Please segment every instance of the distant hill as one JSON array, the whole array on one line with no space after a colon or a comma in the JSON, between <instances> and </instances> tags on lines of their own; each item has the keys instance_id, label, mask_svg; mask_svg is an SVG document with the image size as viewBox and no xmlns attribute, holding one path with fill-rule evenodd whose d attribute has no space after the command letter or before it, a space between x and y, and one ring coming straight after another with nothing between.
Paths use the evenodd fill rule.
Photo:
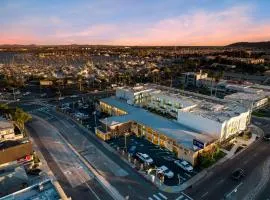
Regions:
<instances>
[{"instance_id":1,"label":"distant hill","mask_svg":"<svg viewBox=\"0 0 270 200\"><path fill-rule=\"evenodd\" d=\"M229 47L236 47L251 48L269 49L270 49L270 41L267 41L263 42L239 42L228 45L226 46Z\"/></svg>"}]
</instances>

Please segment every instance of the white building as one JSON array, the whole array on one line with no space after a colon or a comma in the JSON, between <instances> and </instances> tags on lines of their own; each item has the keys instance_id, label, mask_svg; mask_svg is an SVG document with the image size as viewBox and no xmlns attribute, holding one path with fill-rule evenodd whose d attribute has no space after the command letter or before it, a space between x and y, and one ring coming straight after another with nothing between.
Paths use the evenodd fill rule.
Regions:
<instances>
[{"instance_id":1,"label":"white building","mask_svg":"<svg viewBox=\"0 0 270 200\"><path fill-rule=\"evenodd\" d=\"M270 87L256 84L233 84L228 81L223 82L217 85L219 86L223 86L225 90L230 92L229 94L224 97L224 99L229 100L235 101L240 103L246 107L252 109L250 110L255 110L265 106L268 105L269 101L270 91Z\"/></svg>"},{"instance_id":2,"label":"white building","mask_svg":"<svg viewBox=\"0 0 270 200\"><path fill-rule=\"evenodd\" d=\"M182 84L186 85L199 86L200 80L207 79L208 75L207 73L203 73L201 69L200 72L190 72L182 73L181 82Z\"/></svg>"},{"instance_id":3,"label":"white building","mask_svg":"<svg viewBox=\"0 0 270 200\"><path fill-rule=\"evenodd\" d=\"M179 123L196 131L207 134L216 139L223 140L234 134L239 133L247 128L250 118L250 110L236 102L216 98L194 93L180 90L152 84L136 87L136 91L132 88L125 88L127 94L124 99L131 104L143 106L162 113L171 115ZM142 101L134 101L134 95L136 100L137 94L147 97ZM116 91L116 96L120 98L119 91ZM120 94L122 94L121 90Z\"/></svg>"},{"instance_id":4,"label":"white building","mask_svg":"<svg viewBox=\"0 0 270 200\"><path fill-rule=\"evenodd\" d=\"M253 110L255 110L263 107L267 105L269 101L269 100L265 93L259 93L261 94L254 93L250 93L238 92L225 96L224 98L228 100L236 101Z\"/></svg>"}]
</instances>

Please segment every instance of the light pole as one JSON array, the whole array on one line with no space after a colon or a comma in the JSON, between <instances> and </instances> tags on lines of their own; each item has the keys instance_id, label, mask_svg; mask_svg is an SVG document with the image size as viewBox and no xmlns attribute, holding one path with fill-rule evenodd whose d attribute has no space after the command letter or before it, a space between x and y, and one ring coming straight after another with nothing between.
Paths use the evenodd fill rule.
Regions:
<instances>
[{"instance_id":1,"label":"light pole","mask_svg":"<svg viewBox=\"0 0 270 200\"><path fill-rule=\"evenodd\" d=\"M126 138L128 134L126 133L124 134L125 140L125 146L124 148L127 152L127 138Z\"/></svg>"},{"instance_id":2,"label":"light pole","mask_svg":"<svg viewBox=\"0 0 270 200\"><path fill-rule=\"evenodd\" d=\"M96 111L93 112L95 123L95 127L97 127L96 116Z\"/></svg>"}]
</instances>

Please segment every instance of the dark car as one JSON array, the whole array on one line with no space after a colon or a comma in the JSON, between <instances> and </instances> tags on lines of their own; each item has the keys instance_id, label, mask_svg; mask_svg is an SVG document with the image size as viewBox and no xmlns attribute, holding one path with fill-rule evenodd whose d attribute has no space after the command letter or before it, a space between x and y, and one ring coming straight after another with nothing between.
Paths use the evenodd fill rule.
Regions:
<instances>
[{"instance_id":1,"label":"dark car","mask_svg":"<svg viewBox=\"0 0 270 200\"><path fill-rule=\"evenodd\" d=\"M244 170L240 168L236 169L236 170L232 172L231 177L233 180L239 180L243 177L245 176Z\"/></svg>"},{"instance_id":2,"label":"dark car","mask_svg":"<svg viewBox=\"0 0 270 200\"><path fill-rule=\"evenodd\" d=\"M270 134L265 134L267 135L264 135L263 139L264 137L264 140L269 141L270 141Z\"/></svg>"},{"instance_id":3,"label":"dark car","mask_svg":"<svg viewBox=\"0 0 270 200\"><path fill-rule=\"evenodd\" d=\"M132 146L128 149L128 153L132 156L135 156L137 151L137 147L136 146Z\"/></svg>"},{"instance_id":4,"label":"dark car","mask_svg":"<svg viewBox=\"0 0 270 200\"><path fill-rule=\"evenodd\" d=\"M29 175L37 176L40 175L42 170L41 170L37 168L33 169L32 169L27 172L28 176Z\"/></svg>"}]
</instances>

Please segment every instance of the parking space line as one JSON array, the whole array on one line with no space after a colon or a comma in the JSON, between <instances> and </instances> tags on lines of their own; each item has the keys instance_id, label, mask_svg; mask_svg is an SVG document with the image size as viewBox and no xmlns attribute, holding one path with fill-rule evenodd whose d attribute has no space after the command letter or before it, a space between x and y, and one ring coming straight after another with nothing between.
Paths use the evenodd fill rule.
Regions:
<instances>
[{"instance_id":1,"label":"parking space line","mask_svg":"<svg viewBox=\"0 0 270 200\"><path fill-rule=\"evenodd\" d=\"M184 195L180 195L176 200L180 200L184 198Z\"/></svg>"},{"instance_id":2,"label":"parking space line","mask_svg":"<svg viewBox=\"0 0 270 200\"><path fill-rule=\"evenodd\" d=\"M191 177L191 175L187 173L184 174L187 175L189 177Z\"/></svg>"},{"instance_id":3,"label":"parking space line","mask_svg":"<svg viewBox=\"0 0 270 200\"><path fill-rule=\"evenodd\" d=\"M182 194L186 196L188 199L193 200L193 198L192 198L186 194L182 192Z\"/></svg>"},{"instance_id":4,"label":"parking space line","mask_svg":"<svg viewBox=\"0 0 270 200\"><path fill-rule=\"evenodd\" d=\"M204 198L208 193L209 192L205 192L201 197L202 198Z\"/></svg>"},{"instance_id":5,"label":"parking space line","mask_svg":"<svg viewBox=\"0 0 270 200\"><path fill-rule=\"evenodd\" d=\"M161 200L158 196L154 194L155 195L153 195L155 199L160 200Z\"/></svg>"},{"instance_id":6,"label":"parking space line","mask_svg":"<svg viewBox=\"0 0 270 200\"><path fill-rule=\"evenodd\" d=\"M168 199L166 196L161 193L157 193L166 200Z\"/></svg>"}]
</instances>

